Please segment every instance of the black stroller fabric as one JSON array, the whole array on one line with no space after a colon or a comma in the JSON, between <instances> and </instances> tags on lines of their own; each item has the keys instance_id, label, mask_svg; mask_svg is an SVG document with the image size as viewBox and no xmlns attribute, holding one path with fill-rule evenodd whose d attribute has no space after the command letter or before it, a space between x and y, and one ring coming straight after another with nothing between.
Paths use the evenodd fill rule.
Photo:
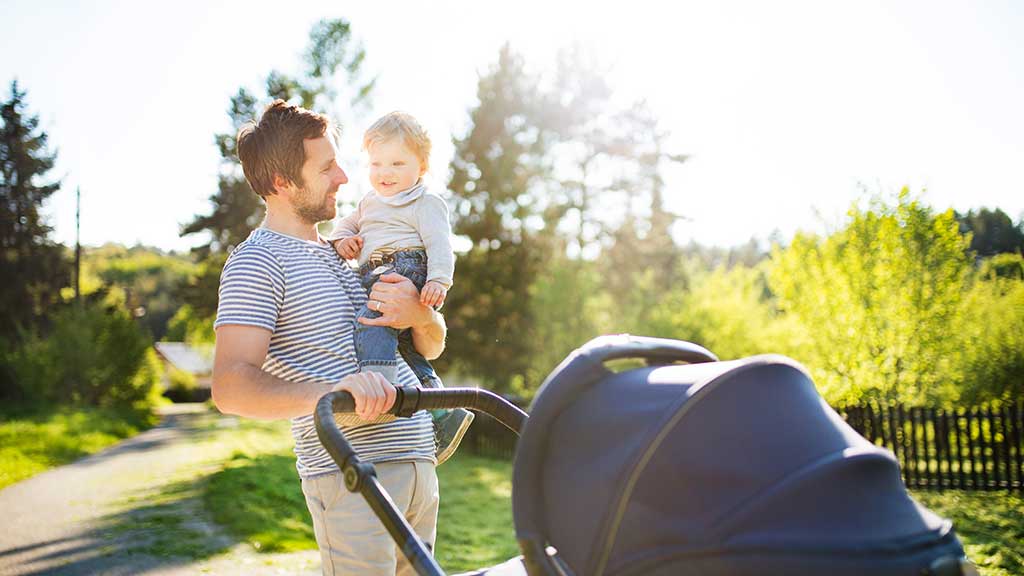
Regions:
<instances>
[{"instance_id":1,"label":"black stroller fabric","mask_svg":"<svg viewBox=\"0 0 1024 576\"><path fill-rule=\"evenodd\" d=\"M537 540L554 547L572 574L593 576L634 574L713 575L761 574L924 575L937 558L964 556L950 523L920 506L905 492L894 456L863 439L822 400L804 368L782 356L761 356L738 361L644 367L619 373L608 372L599 356L589 361L586 346L565 361L539 391L518 447L513 480L513 512L519 540Z\"/></svg>"}]
</instances>

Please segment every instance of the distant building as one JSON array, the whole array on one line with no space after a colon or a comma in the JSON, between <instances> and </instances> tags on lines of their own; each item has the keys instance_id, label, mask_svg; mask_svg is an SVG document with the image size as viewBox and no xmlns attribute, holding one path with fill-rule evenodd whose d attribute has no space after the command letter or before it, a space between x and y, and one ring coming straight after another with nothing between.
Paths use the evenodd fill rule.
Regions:
<instances>
[{"instance_id":1,"label":"distant building","mask_svg":"<svg viewBox=\"0 0 1024 576\"><path fill-rule=\"evenodd\" d=\"M208 398L212 382L213 354L213 345L192 345L182 342L158 342L153 345L158 354L168 367L172 367L182 372L189 374L194 377L198 391L197 396Z\"/></svg>"}]
</instances>

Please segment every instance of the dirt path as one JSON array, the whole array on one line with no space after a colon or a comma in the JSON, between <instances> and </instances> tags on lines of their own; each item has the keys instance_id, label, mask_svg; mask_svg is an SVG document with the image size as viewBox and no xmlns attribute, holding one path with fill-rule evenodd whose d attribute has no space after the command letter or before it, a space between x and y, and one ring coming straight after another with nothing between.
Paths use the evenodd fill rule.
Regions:
<instances>
[{"instance_id":1,"label":"dirt path","mask_svg":"<svg viewBox=\"0 0 1024 576\"><path fill-rule=\"evenodd\" d=\"M233 426L234 420L207 411L200 405L176 405L167 411L161 425L88 458L46 472L0 491L0 576L53 574L74 575L297 574L319 575L319 557L316 551L277 555L256 553L249 544L236 542L205 517L194 480L216 464L203 460L197 447L219 426Z\"/></svg>"}]
</instances>

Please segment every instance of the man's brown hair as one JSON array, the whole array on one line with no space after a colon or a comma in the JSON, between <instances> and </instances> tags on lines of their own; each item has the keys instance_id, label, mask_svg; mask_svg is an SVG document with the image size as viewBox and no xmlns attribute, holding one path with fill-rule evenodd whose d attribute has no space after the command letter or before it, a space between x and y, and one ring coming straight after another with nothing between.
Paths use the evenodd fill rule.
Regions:
<instances>
[{"instance_id":1,"label":"man's brown hair","mask_svg":"<svg viewBox=\"0 0 1024 576\"><path fill-rule=\"evenodd\" d=\"M275 194L274 175L278 174L297 186L304 186L301 171L306 158L303 140L319 138L327 134L330 124L327 117L279 99L267 106L258 122L250 122L240 129L237 138L237 150L244 174L252 189L262 197Z\"/></svg>"}]
</instances>

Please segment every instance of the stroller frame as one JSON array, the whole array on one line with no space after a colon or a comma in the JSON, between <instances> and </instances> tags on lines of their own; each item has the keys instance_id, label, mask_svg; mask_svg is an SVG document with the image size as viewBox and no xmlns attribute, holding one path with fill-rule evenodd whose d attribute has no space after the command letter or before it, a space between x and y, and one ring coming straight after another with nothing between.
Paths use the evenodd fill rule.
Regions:
<instances>
[{"instance_id":1,"label":"stroller frame","mask_svg":"<svg viewBox=\"0 0 1024 576\"><path fill-rule=\"evenodd\" d=\"M321 397L314 414L315 426L320 441L342 471L346 489L360 493L383 524L417 573L423 576L444 576L443 571L423 542L415 533L378 480L373 464L362 462L334 420L334 413L354 412L354 398L346 391L334 391ZM398 387L394 406L388 413L400 417L409 417L419 410L462 408L480 410L495 418L512 431L519 435L528 417L525 412L498 395L482 389L466 388L422 389L415 387Z\"/></svg>"},{"instance_id":2,"label":"stroller frame","mask_svg":"<svg viewBox=\"0 0 1024 576\"><path fill-rule=\"evenodd\" d=\"M397 388L396 401L389 413L401 417L409 417L419 410L463 408L485 412L521 437L516 453L516 463L513 480L527 505L514 507L517 539L523 555L522 562L529 576L571 576L573 571L546 539L541 528L543 512L538 505L530 505L531 496L539 494L540 484L537 469L544 442L544 431L525 426L530 416L503 398L489 391L473 388L422 389L414 387ZM317 404L314 416L316 431L321 442L341 470L347 490L361 493L417 573L424 576L444 576L443 571L425 544L415 533L377 479L373 465L361 461L335 422L334 413L355 412L354 400L348 392L336 391L324 395ZM643 360L650 366L666 365L681 362L692 364L718 361L714 354L698 345L681 341L625 335L597 337L575 351L553 371L542 386L539 396L556 380L569 386L551 386L558 389L534 416L543 424L552 412L559 412L571 401L576 391L590 387L605 374L612 374L601 367L610 360L625 359ZM936 559L919 573L925 576L977 576L977 570L966 557L946 555ZM536 401L532 410L539 410Z\"/></svg>"}]
</instances>

